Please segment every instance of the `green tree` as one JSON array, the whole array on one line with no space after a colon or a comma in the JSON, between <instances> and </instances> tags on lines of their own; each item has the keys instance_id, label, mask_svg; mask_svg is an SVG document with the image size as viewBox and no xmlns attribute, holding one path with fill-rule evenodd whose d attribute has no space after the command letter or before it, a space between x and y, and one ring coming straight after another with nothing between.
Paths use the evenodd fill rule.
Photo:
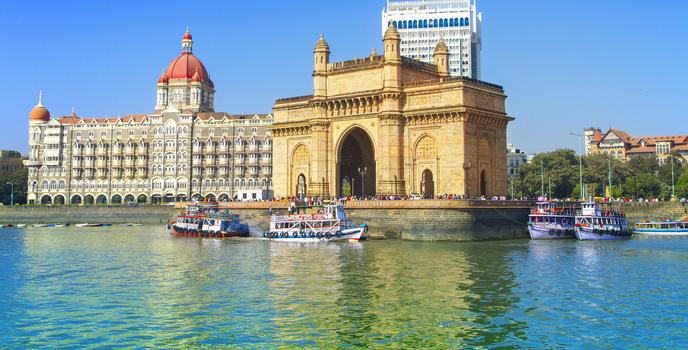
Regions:
<instances>
[{"instance_id":1,"label":"green tree","mask_svg":"<svg viewBox=\"0 0 688 350\"><path fill-rule=\"evenodd\" d=\"M542 195L543 170L544 168L544 196L548 194L551 181L551 196L558 198L567 198L571 196L575 187L578 182L578 160L573 150L566 149L562 149L551 152L541 153L535 156L531 162L522 166L521 170L520 181L523 185L522 191L525 196L534 197Z\"/></svg>"},{"instance_id":2,"label":"green tree","mask_svg":"<svg viewBox=\"0 0 688 350\"><path fill-rule=\"evenodd\" d=\"M8 172L0 173L0 201L5 205L9 205L11 201L11 192L12 186L6 184L9 182L14 184L14 203L25 204L26 202L27 185L28 177L28 170L25 168L20 168L13 172Z\"/></svg>"}]
</instances>

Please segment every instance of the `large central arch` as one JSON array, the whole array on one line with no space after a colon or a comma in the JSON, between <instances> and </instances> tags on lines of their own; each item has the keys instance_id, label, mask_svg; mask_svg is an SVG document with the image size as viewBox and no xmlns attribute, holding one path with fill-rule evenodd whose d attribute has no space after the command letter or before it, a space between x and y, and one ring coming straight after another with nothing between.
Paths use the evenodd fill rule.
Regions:
<instances>
[{"instance_id":1,"label":"large central arch","mask_svg":"<svg viewBox=\"0 0 688 350\"><path fill-rule=\"evenodd\" d=\"M374 196L376 193L376 170L375 149L371 138L362 128L354 128L345 135L340 144L338 155L339 165L337 183L337 195L347 195L349 191L356 196ZM367 169L363 176L359 170ZM348 180L351 180L351 184L348 184Z\"/></svg>"}]
</instances>

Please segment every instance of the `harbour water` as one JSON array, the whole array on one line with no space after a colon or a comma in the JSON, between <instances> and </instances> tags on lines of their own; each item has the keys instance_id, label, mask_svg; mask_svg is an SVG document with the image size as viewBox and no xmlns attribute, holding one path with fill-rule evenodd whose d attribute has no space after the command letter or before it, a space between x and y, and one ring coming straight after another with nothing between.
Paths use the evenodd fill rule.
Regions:
<instances>
[{"instance_id":1,"label":"harbour water","mask_svg":"<svg viewBox=\"0 0 688 350\"><path fill-rule=\"evenodd\" d=\"M537 241L522 240L478 243L426 243L392 240L347 244L295 244L242 239L210 240L171 237L159 226L136 227L0 229L0 348L108 348L112 347L205 348L224 346L250 349L295 348L549 348L688 348L688 238L639 238L616 242Z\"/></svg>"}]
</instances>

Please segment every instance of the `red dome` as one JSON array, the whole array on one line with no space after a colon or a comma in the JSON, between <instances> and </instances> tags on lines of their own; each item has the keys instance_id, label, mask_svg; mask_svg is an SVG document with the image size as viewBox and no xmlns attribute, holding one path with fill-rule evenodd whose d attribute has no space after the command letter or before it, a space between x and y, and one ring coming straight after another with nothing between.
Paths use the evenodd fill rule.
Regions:
<instances>
[{"instance_id":1,"label":"red dome","mask_svg":"<svg viewBox=\"0 0 688 350\"><path fill-rule=\"evenodd\" d=\"M192 36L191 36L190 32L187 31L187 33L186 31L183 37L184 40L192 40Z\"/></svg>"},{"instance_id":2,"label":"red dome","mask_svg":"<svg viewBox=\"0 0 688 350\"><path fill-rule=\"evenodd\" d=\"M212 83L206 69L200 60L194 55L192 53L184 52L170 63L167 68L165 75L169 80L180 79L192 79L195 73L198 72L201 82L208 82L212 87Z\"/></svg>"}]
</instances>

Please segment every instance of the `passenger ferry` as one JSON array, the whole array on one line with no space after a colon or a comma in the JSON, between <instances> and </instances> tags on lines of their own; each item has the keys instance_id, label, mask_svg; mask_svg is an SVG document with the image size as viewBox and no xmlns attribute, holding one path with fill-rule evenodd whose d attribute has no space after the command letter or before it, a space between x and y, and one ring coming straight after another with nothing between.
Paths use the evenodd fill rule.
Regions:
<instances>
[{"instance_id":1,"label":"passenger ferry","mask_svg":"<svg viewBox=\"0 0 688 350\"><path fill-rule=\"evenodd\" d=\"M168 225L168 229L172 235L211 238L249 237L249 226L240 222L239 215L231 214L228 210L220 209L218 203L212 202L201 202L188 205L185 213L177 217L176 220Z\"/></svg>"},{"instance_id":2,"label":"passenger ferry","mask_svg":"<svg viewBox=\"0 0 688 350\"><path fill-rule=\"evenodd\" d=\"M530 212L528 226L531 239L571 239L575 238L575 219L576 211L580 209L581 205L577 202L538 202L536 208Z\"/></svg>"},{"instance_id":3,"label":"passenger ferry","mask_svg":"<svg viewBox=\"0 0 688 350\"><path fill-rule=\"evenodd\" d=\"M312 214L308 214L281 216L273 215L271 218L269 232L264 233L262 237L273 240L296 242L317 242L340 241L358 241L362 240L362 236L366 229L366 225L356 226L347 220L343 206L339 205L325 205L317 212Z\"/></svg>"},{"instance_id":4,"label":"passenger ferry","mask_svg":"<svg viewBox=\"0 0 688 350\"><path fill-rule=\"evenodd\" d=\"M636 223L635 228L635 233L654 234L676 235L681 234L688 234L688 222L682 221L683 222L666 221L661 222L644 222Z\"/></svg>"},{"instance_id":5,"label":"passenger ferry","mask_svg":"<svg viewBox=\"0 0 688 350\"><path fill-rule=\"evenodd\" d=\"M583 204L581 212L576 216L575 227L575 235L580 240L614 240L630 238L634 231L628 227L628 222L625 216L620 210L617 205L610 203L603 203L589 202Z\"/></svg>"}]
</instances>

